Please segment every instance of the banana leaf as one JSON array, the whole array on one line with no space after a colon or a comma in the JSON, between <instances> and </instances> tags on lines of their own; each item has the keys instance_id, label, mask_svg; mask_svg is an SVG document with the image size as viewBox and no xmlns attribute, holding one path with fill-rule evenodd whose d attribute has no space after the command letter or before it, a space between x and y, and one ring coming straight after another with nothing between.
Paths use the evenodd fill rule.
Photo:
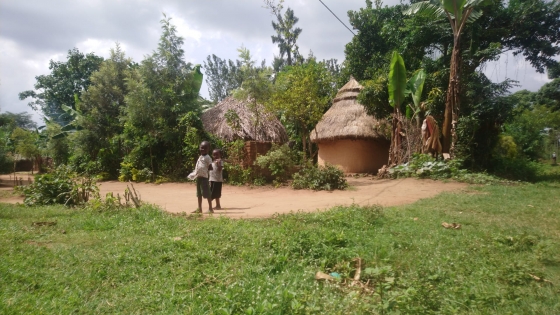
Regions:
<instances>
[{"instance_id":1,"label":"banana leaf","mask_svg":"<svg viewBox=\"0 0 560 315\"><path fill-rule=\"evenodd\" d=\"M406 88L407 84L406 75L406 70L403 58L399 53L395 51L392 56L390 68L388 89L389 91L389 102L391 106L399 109L404 100L405 96Z\"/></svg>"}]
</instances>

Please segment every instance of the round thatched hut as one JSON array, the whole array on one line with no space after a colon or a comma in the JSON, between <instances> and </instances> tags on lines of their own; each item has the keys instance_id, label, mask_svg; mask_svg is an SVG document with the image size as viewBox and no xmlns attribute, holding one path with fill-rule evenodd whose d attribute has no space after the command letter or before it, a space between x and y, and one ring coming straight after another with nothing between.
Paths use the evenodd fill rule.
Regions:
<instances>
[{"instance_id":1,"label":"round thatched hut","mask_svg":"<svg viewBox=\"0 0 560 315\"><path fill-rule=\"evenodd\" d=\"M288 141L288 137L285 128L277 118L272 114L266 111L262 105L256 106L255 110L251 110L252 104L234 99L233 97L228 97L212 108L204 112L201 118L205 131L214 135L226 141L242 140L245 141L244 152L245 157L243 165L247 167L252 166L257 156L266 154L272 146L272 143L284 143ZM258 113L258 124L255 124L257 115Z\"/></svg>"},{"instance_id":2,"label":"round thatched hut","mask_svg":"<svg viewBox=\"0 0 560 315\"><path fill-rule=\"evenodd\" d=\"M335 165L347 173L376 173L388 160L390 141L379 131L382 127L379 121L366 113L365 107L357 102L357 96L363 87L352 77L349 82L338 91L332 106L324 115L311 134L311 141L318 144L319 149L318 156L319 165L331 164Z\"/></svg>"},{"instance_id":3,"label":"round thatched hut","mask_svg":"<svg viewBox=\"0 0 560 315\"><path fill-rule=\"evenodd\" d=\"M251 110L248 102L239 101L232 97L228 97L210 109L204 112L201 117L205 131L206 131L224 140L229 141L239 140L265 142L283 143L287 142L288 138L285 128L274 115L266 111L262 105L257 106L256 111L258 114L258 124L255 126L256 117L255 110Z\"/></svg>"}]
</instances>

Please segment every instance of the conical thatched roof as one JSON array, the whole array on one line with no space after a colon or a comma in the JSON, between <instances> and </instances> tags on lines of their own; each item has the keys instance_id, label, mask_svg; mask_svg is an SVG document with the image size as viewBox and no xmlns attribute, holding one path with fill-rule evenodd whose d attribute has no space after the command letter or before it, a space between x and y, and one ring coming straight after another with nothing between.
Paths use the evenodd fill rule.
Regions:
<instances>
[{"instance_id":1,"label":"conical thatched roof","mask_svg":"<svg viewBox=\"0 0 560 315\"><path fill-rule=\"evenodd\" d=\"M316 143L326 141L338 139L375 139L386 138L379 132L380 126L380 122L372 116L368 115L363 105L359 104L356 99L362 87L352 76L349 82L339 90L334 100L331 108L327 111L311 133L311 141Z\"/></svg>"},{"instance_id":2,"label":"conical thatched roof","mask_svg":"<svg viewBox=\"0 0 560 315\"><path fill-rule=\"evenodd\" d=\"M244 102L237 100L232 97L228 97L212 108L204 112L201 117L205 131L227 141L231 141L239 139L245 140L266 141L281 143L287 142L288 138L284 127L276 117L272 114L267 112L262 105L258 105L259 119L259 125L255 128L254 124L255 118L255 114L247 107L249 102ZM230 118L230 125L228 122L228 115ZM229 125L237 126L236 129ZM233 120L231 116L234 112ZM238 120L235 115L240 118Z\"/></svg>"}]
</instances>

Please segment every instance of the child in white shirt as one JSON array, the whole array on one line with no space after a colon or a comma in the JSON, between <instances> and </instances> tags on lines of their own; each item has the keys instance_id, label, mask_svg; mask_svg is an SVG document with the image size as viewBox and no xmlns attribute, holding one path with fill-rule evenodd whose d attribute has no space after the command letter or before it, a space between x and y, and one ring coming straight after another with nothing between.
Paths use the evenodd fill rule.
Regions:
<instances>
[{"instance_id":1,"label":"child in white shirt","mask_svg":"<svg viewBox=\"0 0 560 315\"><path fill-rule=\"evenodd\" d=\"M196 179L197 188L198 206L197 210L193 213L202 213L202 198L208 199L209 213L213 213L212 204L210 193L209 181L208 180L209 174L209 170L212 170L212 160L208 154L210 144L208 141L204 141L200 144L199 149L200 155L195 167L195 170L189 175L189 179Z\"/></svg>"},{"instance_id":2,"label":"child in white shirt","mask_svg":"<svg viewBox=\"0 0 560 315\"><path fill-rule=\"evenodd\" d=\"M216 205L215 209L221 209L220 201L222 189L223 177L223 163L221 154L221 150L215 149L212 154L214 161L212 164L212 169L210 172L210 182L211 200L216 200Z\"/></svg>"}]
</instances>

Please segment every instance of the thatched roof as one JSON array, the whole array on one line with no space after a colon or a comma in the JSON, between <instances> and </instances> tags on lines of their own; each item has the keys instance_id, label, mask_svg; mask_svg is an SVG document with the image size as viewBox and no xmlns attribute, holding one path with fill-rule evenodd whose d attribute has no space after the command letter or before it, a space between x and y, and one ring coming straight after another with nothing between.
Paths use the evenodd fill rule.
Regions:
<instances>
[{"instance_id":1,"label":"thatched roof","mask_svg":"<svg viewBox=\"0 0 560 315\"><path fill-rule=\"evenodd\" d=\"M372 116L368 115L363 105L359 104L356 99L362 87L352 76L349 82L339 90L334 100L331 108L327 111L311 133L311 141L316 143L326 141L341 139L378 139L385 138L383 134L379 131L381 126L380 122Z\"/></svg>"},{"instance_id":2,"label":"thatched roof","mask_svg":"<svg viewBox=\"0 0 560 315\"><path fill-rule=\"evenodd\" d=\"M240 139L244 140L267 141L279 143L283 143L288 141L287 133L284 127L274 115L266 111L262 105L259 105L257 109L259 114L259 123L257 127L254 126L255 116L253 112L247 107L249 103L237 100L232 97L228 97L212 108L204 112L201 117L205 131L206 131L224 140L231 141ZM239 119L231 119L228 125L227 112L236 114ZM236 126L236 121L238 122L237 127L233 129L231 125Z\"/></svg>"}]
</instances>

